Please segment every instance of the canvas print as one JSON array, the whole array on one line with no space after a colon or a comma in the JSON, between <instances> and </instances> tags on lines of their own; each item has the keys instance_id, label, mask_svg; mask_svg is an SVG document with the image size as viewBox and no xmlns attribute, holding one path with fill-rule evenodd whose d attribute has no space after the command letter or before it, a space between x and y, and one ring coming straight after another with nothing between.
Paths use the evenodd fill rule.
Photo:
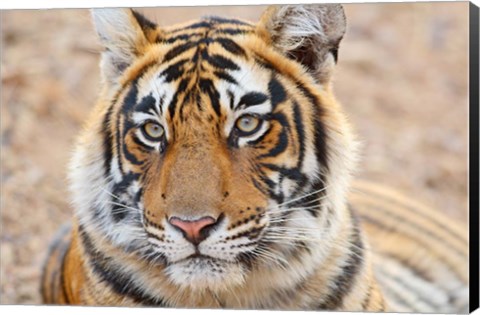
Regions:
<instances>
[{"instance_id":1,"label":"canvas print","mask_svg":"<svg viewBox=\"0 0 480 315\"><path fill-rule=\"evenodd\" d=\"M469 312L468 217L468 8L468 2L437 3L351 4L301 4L262 6L63 9L2 12L2 89L1 110L2 156L1 303L182 308L195 308L444 313Z\"/></svg>"}]
</instances>

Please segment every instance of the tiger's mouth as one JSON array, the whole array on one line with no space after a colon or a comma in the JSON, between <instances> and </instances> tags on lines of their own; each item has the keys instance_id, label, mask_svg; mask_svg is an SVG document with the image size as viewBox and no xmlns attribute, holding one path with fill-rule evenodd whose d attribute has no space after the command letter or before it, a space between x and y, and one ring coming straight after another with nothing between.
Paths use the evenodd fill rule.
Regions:
<instances>
[{"instance_id":1,"label":"tiger's mouth","mask_svg":"<svg viewBox=\"0 0 480 315\"><path fill-rule=\"evenodd\" d=\"M174 263L178 263L186 261L191 261L200 262L207 261L209 260L218 262L231 263L231 261L228 261L224 259L207 255L206 254L202 254L199 252L197 252L193 254Z\"/></svg>"},{"instance_id":2,"label":"tiger's mouth","mask_svg":"<svg viewBox=\"0 0 480 315\"><path fill-rule=\"evenodd\" d=\"M206 289L215 290L224 290L235 286L240 285L244 282L245 272L244 268L240 265L233 262L218 258L201 254L195 254L169 265L166 269L167 274L173 283L183 288L188 288L194 290L202 290Z\"/></svg>"}]
</instances>

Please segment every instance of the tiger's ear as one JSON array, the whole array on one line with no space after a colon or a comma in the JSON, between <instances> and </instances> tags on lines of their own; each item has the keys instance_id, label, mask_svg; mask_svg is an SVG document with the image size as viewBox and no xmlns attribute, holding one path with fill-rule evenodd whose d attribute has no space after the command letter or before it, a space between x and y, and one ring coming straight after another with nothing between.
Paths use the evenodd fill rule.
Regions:
<instances>
[{"instance_id":1,"label":"tiger's ear","mask_svg":"<svg viewBox=\"0 0 480 315\"><path fill-rule=\"evenodd\" d=\"M300 63L308 69L320 83L325 84L329 82L332 72L337 60L338 48L346 30L346 20L343 8L340 4L311 4L309 5L300 5L270 6L264 13L258 25L259 34L263 37L278 50L290 58Z\"/></svg>"},{"instance_id":2,"label":"tiger's ear","mask_svg":"<svg viewBox=\"0 0 480 315\"><path fill-rule=\"evenodd\" d=\"M131 9L107 8L91 9L93 22L101 43L104 48L102 55L101 68L104 81L113 84L117 84L119 78L126 68L132 64L135 59L143 54L149 42L154 40L154 34L157 25L147 19L139 13Z\"/></svg>"}]
</instances>

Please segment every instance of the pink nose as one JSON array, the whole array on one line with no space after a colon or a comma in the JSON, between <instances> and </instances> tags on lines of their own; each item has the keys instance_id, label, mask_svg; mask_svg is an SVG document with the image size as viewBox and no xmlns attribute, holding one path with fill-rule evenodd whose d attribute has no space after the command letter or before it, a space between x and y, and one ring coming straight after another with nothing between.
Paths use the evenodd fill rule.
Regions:
<instances>
[{"instance_id":1,"label":"pink nose","mask_svg":"<svg viewBox=\"0 0 480 315\"><path fill-rule=\"evenodd\" d=\"M197 245L207 237L208 235L207 227L210 227L216 223L216 221L213 217L206 216L196 220L183 220L177 217L172 217L169 219L169 223L174 226L181 230L185 238L192 243Z\"/></svg>"}]
</instances>

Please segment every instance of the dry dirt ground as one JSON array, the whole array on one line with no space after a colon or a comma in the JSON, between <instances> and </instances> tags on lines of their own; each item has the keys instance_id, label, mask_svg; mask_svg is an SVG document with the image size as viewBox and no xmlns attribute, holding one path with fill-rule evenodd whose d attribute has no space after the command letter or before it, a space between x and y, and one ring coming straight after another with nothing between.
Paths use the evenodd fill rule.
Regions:
<instances>
[{"instance_id":1,"label":"dry dirt ground","mask_svg":"<svg viewBox=\"0 0 480 315\"><path fill-rule=\"evenodd\" d=\"M357 176L382 182L436 207L454 218L467 222L468 74L468 3L403 3L397 4L360 4L346 5L348 30L341 47L335 82L335 90L363 142L362 157ZM40 266L49 241L60 224L71 217L66 179L66 165L72 149L72 143L94 102L99 89L98 55L99 47L86 10L26 10L2 12L1 17L1 251L1 304L31 304L40 302L39 288ZM264 7L252 7L223 7L144 9L145 14L163 26L209 14L235 16L257 21Z\"/></svg>"}]
</instances>

